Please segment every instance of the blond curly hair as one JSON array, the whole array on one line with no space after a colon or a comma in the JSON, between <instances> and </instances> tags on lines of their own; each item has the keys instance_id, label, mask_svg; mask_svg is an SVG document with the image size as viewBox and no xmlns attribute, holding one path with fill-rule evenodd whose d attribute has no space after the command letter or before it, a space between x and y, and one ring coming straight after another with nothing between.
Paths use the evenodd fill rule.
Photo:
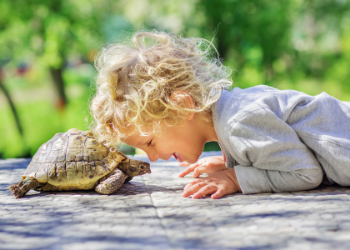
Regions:
<instances>
[{"instance_id":1,"label":"blond curly hair","mask_svg":"<svg viewBox=\"0 0 350 250\"><path fill-rule=\"evenodd\" d=\"M122 139L135 133L146 134L151 133L160 134L159 125L162 121L170 126L183 124L189 112L205 114L210 114L212 105L220 98L221 89L232 86L232 82L229 78L231 71L221 63L219 58L211 55L213 46L212 42L199 38L183 38L170 33L154 31L150 32L141 31L132 35L131 42L121 42L107 46L100 51L95 62L98 73L96 80L96 93L90 104L91 114L95 121L91 127L95 135L104 143L110 145L118 145ZM193 109L170 98L173 91L183 91L191 97L194 103Z\"/></svg>"}]
</instances>

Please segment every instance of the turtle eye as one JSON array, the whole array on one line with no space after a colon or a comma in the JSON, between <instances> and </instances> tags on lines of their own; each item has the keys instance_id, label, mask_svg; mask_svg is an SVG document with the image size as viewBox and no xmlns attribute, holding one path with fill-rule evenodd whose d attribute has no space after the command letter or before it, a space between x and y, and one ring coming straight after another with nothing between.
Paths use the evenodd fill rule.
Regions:
<instances>
[{"instance_id":1,"label":"turtle eye","mask_svg":"<svg viewBox=\"0 0 350 250\"><path fill-rule=\"evenodd\" d=\"M144 166L139 167L142 169L144 169Z\"/></svg>"}]
</instances>

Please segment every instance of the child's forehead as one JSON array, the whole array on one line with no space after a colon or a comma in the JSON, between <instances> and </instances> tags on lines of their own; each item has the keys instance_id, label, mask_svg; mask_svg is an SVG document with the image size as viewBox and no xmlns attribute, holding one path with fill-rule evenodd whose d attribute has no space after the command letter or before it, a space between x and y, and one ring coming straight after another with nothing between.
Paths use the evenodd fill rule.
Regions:
<instances>
[{"instance_id":1,"label":"child's forehead","mask_svg":"<svg viewBox=\"0 0 350 250\"><path fill-rule=\"evenodd\" d=\"M152 133L144 133L136 132L131 135L126 136L121 140L125 143L131 146L132 146L136 147L141 145L147 143L149 139L152 135Z\"/></svg>"}]
</instances>

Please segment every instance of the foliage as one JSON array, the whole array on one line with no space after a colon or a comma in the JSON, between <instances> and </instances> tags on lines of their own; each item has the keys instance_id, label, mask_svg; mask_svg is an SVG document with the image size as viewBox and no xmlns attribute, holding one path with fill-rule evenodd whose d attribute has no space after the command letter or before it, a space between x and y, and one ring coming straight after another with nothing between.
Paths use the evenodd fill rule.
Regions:
<instances>
[{"instance_id":1,"label":"foliage","mask_svg":"<svg viewBox=\"0 0 350 250\"><path fill-rule=\"evenodd\" d=\"M26 146L32 155L39 146L57 132L61 132L73 127L87 129L85 118L89 118L88 101L93 93L93 88L88 88L94 77L92 65L93 57L100 46L107 42L112 42L135 30L157 28L185 36L202 37L214 42L225 64L233 69L234 86L245 88L259 84L266 84L282 89L295 89L314 95L324 91L344 101L350 101L350 28L350 0L304 0L273 1L263 0L181 0L173 1L151 0L28 0L1 0L0 5L0 65L5 73L2 81L14 101L23 125L24 144L16 130L15 120L4 95L0 94L0 153L5 157L17 157L25 155ZM51 69L58 69L69 101L66 110L56 110L55 103L58 95L50 78ZM215 149L216 145L206 145L207 149ZM24 73L19 68L25 68Z\"/></svg>"}]
</instances>

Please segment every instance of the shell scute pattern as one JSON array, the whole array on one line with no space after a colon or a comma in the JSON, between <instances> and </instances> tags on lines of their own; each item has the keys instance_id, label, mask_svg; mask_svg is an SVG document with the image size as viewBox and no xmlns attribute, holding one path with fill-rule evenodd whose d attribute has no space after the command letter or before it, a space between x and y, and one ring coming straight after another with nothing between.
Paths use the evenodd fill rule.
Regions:
<instances>
[{"instance_id":1,"label":"shell scute pattern","mask_svg":"<svg viewBox=\"0 0 350 250\"><path fill-rule=\"evenodd\" d=\"M69 162L76 162L83 161L84 159L84 145L86 141L87 137L84 137L80 135L73 135L69 137L68 149L67 150L66 161Z\"/></svg>"}]
</instances>

